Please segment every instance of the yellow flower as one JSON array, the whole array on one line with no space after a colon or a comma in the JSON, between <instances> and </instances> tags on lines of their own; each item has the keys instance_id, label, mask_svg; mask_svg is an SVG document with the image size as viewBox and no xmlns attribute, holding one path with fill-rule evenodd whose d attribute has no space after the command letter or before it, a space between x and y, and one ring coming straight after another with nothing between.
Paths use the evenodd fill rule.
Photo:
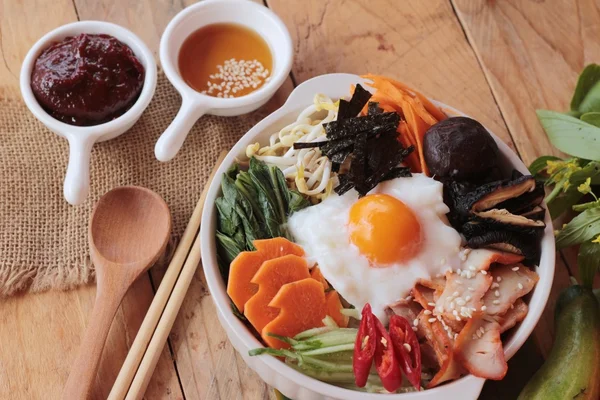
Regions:
<instances>
[{"instance_id":1,"label":"yellow flower","mask_svg":"<svg viewBox=\"0 0 600 400\"><path fill-rule=\"evenodd\" d=\"M549 175L552 175L559 170L563 168L566 163L564 161L560 160L552 161L554 160L548 160L547 162L547 166L546 170Z\"/></svg>"},{"instance_id":2,"label":"yellow flower","mask_svg":"<svg viewBox=\"0 0 600 400\"><path fill-rule=\"evenodd\" d=\"M591 186L590 188L591 183L591 179L592 178L588 177L585 182L579 185L577 189L580 193L585 194L587 194L591 192Z\"/></svg>"},{"instance_id":3,"label":"yellow flower","mask_svg":"<svg viewBox=\"0 0 600 400\"><path fill-rule=\"evenodd\" d=\"M600 235L597 235L599 236L595 238L597 239L592 240L593 243L600 243Z\"/></svg>"}]
</instances>

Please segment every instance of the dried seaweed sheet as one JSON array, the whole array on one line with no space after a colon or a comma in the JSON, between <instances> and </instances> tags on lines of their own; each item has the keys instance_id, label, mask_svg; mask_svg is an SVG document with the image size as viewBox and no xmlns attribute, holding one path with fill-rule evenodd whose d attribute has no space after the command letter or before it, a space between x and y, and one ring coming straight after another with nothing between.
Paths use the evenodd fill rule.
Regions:
<instances>
[{"instance_id":1,"label":"dried seaweed sheet","mask_svg":"<svg viewBox=\"0 0 600 400\"><path fill-rule=\"evenodd\" d=\"M338 121L353 117L356 117L368 101L373 95L359 84L357 84L354 92L352 97L350 101L348 101L341 99L339 103L338 114L337 119Z\"/></svg>"}]
</instances>

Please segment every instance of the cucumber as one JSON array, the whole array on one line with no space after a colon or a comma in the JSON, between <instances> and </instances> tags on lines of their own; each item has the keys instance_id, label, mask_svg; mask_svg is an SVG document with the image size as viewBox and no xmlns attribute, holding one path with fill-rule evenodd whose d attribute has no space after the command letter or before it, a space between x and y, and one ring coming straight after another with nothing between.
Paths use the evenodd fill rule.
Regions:
<instances>
[{"instance_id":1,"label":"cucumber","mask_svg":"<svg viewBox=\"0 0 600 400\"><path fill-rule=\"evenodd\" d=\"M600 398L600 307L597 299L592 291L576 284L564 290L558 298L555 313L555 342L548 358L519 395L518 400L563 400L567 399L588 400L596 400Z\"/></svg>"}]
</instances>

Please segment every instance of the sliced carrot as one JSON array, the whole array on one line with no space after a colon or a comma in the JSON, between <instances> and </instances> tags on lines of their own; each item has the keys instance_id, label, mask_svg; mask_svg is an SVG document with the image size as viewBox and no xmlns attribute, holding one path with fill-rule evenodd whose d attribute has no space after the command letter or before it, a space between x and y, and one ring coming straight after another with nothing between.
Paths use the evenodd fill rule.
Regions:
<instances>
[{"instance_id":1,"label":"sliced carrot","mask_svg":"<svg viewBox=\"0 0 600 400\"><path fill-rule=\"evenodd\" d=\"M246 302L244 314L248 320L255 328L259 332L279 314L279 310L268 305L276 295L283 285L303 279L310 278L307 262L304 258L294 255L286 255L281 257L266 261L262 265L253 277L251 282L258 285L258 291Z\"/></svg>"},{"instance_id":2,"label":"sliced carrot","mask_svg":"<svg viewBox=\"0 0 600 400\"><path fill-rule=\"evenodd\" d=\"M310 275L312 278L318 281L323 285L325 289L329 288L329 285L324 277L321 272L318 266L314 266L311 270Z\"/></svg>"},{"instance_id":3,"label":"sliced carrot","mask_svg":"<svg viewBox=\"0 0 600 400\"><path fill-rule=\"evenodd\" d=\"M384 79L390 82L395 86L400 89L412 94L422 103L425 108L433 117L439 121L446 119L447 115L438 107L433 104L427 97L403 83L393 79L377 75L371 74L362 75L362 78L369 79L374 82L379 79Z\"/></svg>"},{"instance_id":4,"label":"sliced carrot","mask_svg":"<svg viewBox=\"0 0 600 400\"><path fill-rule=\"evenodd\" d=\"M279 314L269 323L261 331L263 338L268 345L273 348L288 348L288 345L273 337L267 335L267 333L271 333L283 336L292 337L303 331L313 328L323 326L322 320L325 318L327 311L325 296L323 285L314 279L309 278L283 285L268 306L279 309Z\"/></svg>"},{"instance_id":5,"label":"sliced carrot","mask_svg":"<svg viewBox=\"0 0 600 400\"><path fill-rule=\"evenodd\" d=\"M418 156L420 160L421 170L424 174L429 175L428 169L424 159L423 146L423 140L425 133L429 127L417 114L414 109L409 105L405 99L400 100L405 113L405 117L409 128L413 134L416 142L416 148Z\"/></svg>"},{"instance_id":6,"label":"sliced carrot","mask_svg":"<svg viewBox=\"0 0 600 400\"><path fill-rule=\"evenodd\" d=\"M378 91L381 91L393 99L398 104L402 98L419 116L419 117L425 121L430 126L438 122L425 108L419 99L411 97L410 94L405 91L400 89L387 80L379 80L376 87Z\"/></svg>"},{"instance_id":7,"label":"sliced carrot","mask_svg":"<svg viewBox=\"0 0 600 400\"><path fill-rule=\"evenodd\" d=\"M341 311L343 308L339 294L335 290L331 290L325 294L327 309L327 314L335 321L337 325L344 328L348 326L349 317L341 313Z\"/></svg>"},{"instance_id":8,"label":"sliced carrot","mask_svg":"<svg viewBox=\"0 0 600 400\"><path fill-rule=\"evenodd\" d=\"M257 250L252 252L242 252L231 262L227 290L229 296L240 311L244 312L245 303L258 291L258 286L252 283L251 280L262 264L267 260L280 257L289 254L293 254L297 256L303 256L304 252L302 248L286 239L281 237L272 239L256 240L253 243Z\"/></svg>"}]
</instances>

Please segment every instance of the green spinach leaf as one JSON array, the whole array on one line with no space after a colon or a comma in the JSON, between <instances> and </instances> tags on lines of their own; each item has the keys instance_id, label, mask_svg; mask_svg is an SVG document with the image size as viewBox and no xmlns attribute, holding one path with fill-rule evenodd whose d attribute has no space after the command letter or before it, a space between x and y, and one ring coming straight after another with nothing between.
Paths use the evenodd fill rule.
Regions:
<instances>
[{"instance_id":1,"label":"green spinach leaf","mask_svg":"<svg viewBox=\"0 0 600 400\"><path fill-rule=\"evenodd\" d=\"M562 193L558 196L548 203L548 208L552 219L556 219L565 212L573 207L584 195L578 191L577 191L576 187L570 187L566 193Z\"/></svg>"},{"instance_id":2,"label":"green spinach leaf","mask_svg":"<svg viewBox=\"0 0 600 400\"><path fill-rule=\"evenodd\" d=\"M238 244L230 237L218 231L216 232L217 246L219 256L223 262L223 264L228 266L239 253L245 250L244 248L238 246ZM228 271L220 271L226 276L228 275Z\"/></svg>"},{"instance_id":3,"label":"green spinach leaf","mask_svg":"<svg viewBox=\"0 0 600 400\"><path fill-rule=\"evenodd\" d=\"M580 278L582 285L592 289L595 273L600 270L600 243L589 241L582 243L579 250L577 261L579 269Z\"/></svg>"},{"instance_id":4,"label":"green spinach leaf","mask_svg":"<svg viewBox=\"0 0 600 400\"><path fill-rule=\"evenodd\" d=\"M578 80L577 85L572 98L570 107L572 111L579 111L581 103L582 103L590 91L596 84L600 79L600 66L596 64L591 64L587 66L581 73Z\"/></svg>"},{"instance_id":5,"label":"green spinach leaf","mask_svg":"<svg viewBox=\"0 0 600 400\"><path fill-rule=\"evenodd\" d=\"M600 208L593 208L585 211L578 215L571 221L560 231L556 238L556 244L558 249L562 249L569 246L580 244L593 238L600 234Z\"/></svg>"},{"instance_id":6,"label":"green spinach leaf","mask_svg":"<svg viewBox=\"0 0 600 400\"><path fill-rule=\"evenodd\" d=\"M592 160L600 160L600 128L594 126L573 117L557 112L546 110L537 110L537 115L549 138L553 145L565 153L581 158Z\"/></svg>"}]
</instances>

